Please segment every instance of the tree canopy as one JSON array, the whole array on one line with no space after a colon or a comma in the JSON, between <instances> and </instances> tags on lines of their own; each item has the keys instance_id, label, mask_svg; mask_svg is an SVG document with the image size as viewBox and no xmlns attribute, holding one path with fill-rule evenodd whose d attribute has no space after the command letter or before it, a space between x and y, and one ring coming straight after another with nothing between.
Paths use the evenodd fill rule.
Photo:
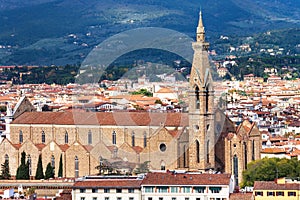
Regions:
<instances>
[{"instance_id":1,"label":"tree canopy","mask_svg":"<svg viewBox=\"0 0 300 200\"><path fill-rule=\"evenodd\" d=\"M290 159L282 158L284 159L274 158L262 158L264 159L254 161L252 162L247 165L247 169L243 173L243 181L241 186L243 187L248 186L252 186L254 185L254 181L272 181L277 178L288 177L292 178L299 177L300 177L300 161L295 158Z\"/></svg>"}]
</instances>

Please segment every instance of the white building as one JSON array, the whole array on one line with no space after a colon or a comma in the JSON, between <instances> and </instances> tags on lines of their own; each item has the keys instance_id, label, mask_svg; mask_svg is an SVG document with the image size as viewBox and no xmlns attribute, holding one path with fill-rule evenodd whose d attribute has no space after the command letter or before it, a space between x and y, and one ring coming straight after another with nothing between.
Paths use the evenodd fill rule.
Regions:
<instances>
[{"instance_id":1,"label":"white building","mask_svg":"<svg viewBox=\"0 0 300 200\"><path fill-rule=\"evenodd\" d=\"M182 173L170 172L152 172L148 173L143 177L107 176L91 177L87 177L76 181L72 190L72 200L207 200L205 199L214 200L229 200L230 193L233 193L234 185L234 178L229 174L211 174L189 173Z\"/></svg>"},{"instance_id":2,"label":"white building","mask_svg":"<svg viewBox=\"0 0 300 200\"><path fill-rule=\"evenodd\" d=\"M210 174L188 173L176 173L168 172L166 173L148 173L142 182L141 186L142 196L142 200L207 200L205 199L216 200L218 199L223 200L229 200L229 196L233 191L234 187L234 183L233 178L230 174Z\"/></svg>"}]
</instances>

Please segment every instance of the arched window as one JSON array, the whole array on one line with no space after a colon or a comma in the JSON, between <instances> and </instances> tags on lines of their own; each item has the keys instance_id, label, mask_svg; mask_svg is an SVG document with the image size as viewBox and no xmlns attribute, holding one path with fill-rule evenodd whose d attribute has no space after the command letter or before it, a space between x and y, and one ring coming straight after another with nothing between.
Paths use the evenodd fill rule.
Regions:
<instances>
[{"instance_id":1,"label":"arched window","mask_svg":"<svg viewBox=\"0 0 300 200\"><path fill-rule=\"evenodd\" d=\"M236 186L240 185L238 183L238 159L237 155L234 155L233 160L233 173L234 171L233 175L234 173L235 182Z\"/></svg>"},{"instance_id":2,"label":"arched window","mask_svg":"<svg viewBox=\"0 0 300 200\"><path fill-rule=\"evenodd\" d=\"M75 161L74 159L75 163L75 176L76 178L79 177L79 161L77 156L75 156Z\"/></svg>"},{"instance_id":3,"label":"arched window","mask_svg":"<svg viewBox=\"0 0 300 200\"><path fill-rule=\"evenodd\" d=\"M135 133L133 131L131 135L131 139L132 147L136 146L135 145Z\"/></svg>"},{"instance_id":4,"label":"arched window","mask_svg":"<svg viewBox=\"0 0 300 200\"><path fill-rule=\"evenodd\" d=\"M65 135L65 144L68 144L68 132L66 130Z\"/></svg>"},{"instance_id":5,"label":"arched window","mask_svg":"<svg viewBox=\"0 0 300 200\"><path fill-rule=\"evenodd\" d=\"M90 129L88 132L88 144L90 144L91 146L92 142L92 133Z\"/></svg>"},{"instance_id":6,"label":"arched window","mask_svg":"<svg viewBox=\"0 0 300 200\"><path fill-rule=\"evenodd\" d=\"M112 144L114 144L115 146L116 142L116 132L114 130L112 133Z\"/></svg>"},{"instance_id":7,"label":"arched window","mask_svg":"<svg viewBox=\"0 0 300 200\"><path fill-rule=\"evenodd\" d=\"M21 129L19 132L19 143L23 143L23 133Z\"/></svg>"},{"instance_id":8,"label":"arched window","mask_svg":"<svg viewBox=\"0 0 300 200\"><path fill-rule=\"evenodd\" d=\"M6 153L5 155L5 160L8 164L9 162L9 157Z\"/></svg>"},{"instance_id":9,"label":"arched window","mask_svg":"<svg viewBox=\"0 0 300 200\"><path fill-rule=\"evenodd\" d=\"M53 154L51 157L51 165L54 169L55 165L55 158Z\"/></svg>"},{"instance_id":10,"label":"arched window","mask_svg":"<svg viewBox=\"0 0 300 200\"><path fill-rule=\"evenodd\" d=\"M43 130L41 135L42 139L42 143L45 143L45 132Z\"/></svg>"},{"instance_id":11,"label":"arched window","mask_svg":"<svg viewBox=\"0 0 300 200\"><path fill-rule=\"evenodd\" d=\"M196 140L196 162L199 163L200 163L200 145L198 140Z\"/></svg>"},{"instance_id":12,"label":"arched window","mask_svg":"<svg viewBox=\"0 0 300 200\"><path fill-rule=\"evenodd\" d=\"M161 161L161 170L165 170L165 162L163 161Z\"/></svg>"},{"instance_id":13,"label":"arched window","mask_svg":"<svg viewBox=\"0 0 300 200\"><path fill-rule=\"evenodd\" d=\"M245 169L247 169L247 161L248 163L247 159L248 155L246 154L248 154L247 149L247 143L245 142L243 143L244 149L244 161Z\"/></svg>"},{"instance_id":14,"label":"arched window","mask_svg":"<svg viewBox=\"0 0 300 200\"><path fill-rule=\"evenodd\" d=\"M143 134L143 138L144 148L147 147L147 135L146 130Z\"/></svg>"},{"instance_id":15,"label":"arched window","mask_svg":"<svg viewBox=\"0 0 300 200\"><path fill-rule=\"evenodd\" d=\"M183 167L187 167L187 158L186 153L187 155L186 150L186 145L184 145L183 148Z\"/></svg>"},{"instance_id":16,"label":"arched window","mask_svg":"<svg viewBox=\"0 0 300 200\"><path fill-rule=\"evenodd\" d=\"M27 156L28 168L29 172L29 176L32 176L32 165L31 156L29 155Z\"/></svg>"},{"instance_id":17,"label":"arched window","mask_svg":"<svg viewBox=\"0 0 300 200\"><path fill-rule=\"evenodd\" d=\"M200 109L200 101L199 92L199 88L197 85L195 89L195 94L196 98L194 99L196 99L195 106L196 109Z\"/></svg>"}]
</instances>

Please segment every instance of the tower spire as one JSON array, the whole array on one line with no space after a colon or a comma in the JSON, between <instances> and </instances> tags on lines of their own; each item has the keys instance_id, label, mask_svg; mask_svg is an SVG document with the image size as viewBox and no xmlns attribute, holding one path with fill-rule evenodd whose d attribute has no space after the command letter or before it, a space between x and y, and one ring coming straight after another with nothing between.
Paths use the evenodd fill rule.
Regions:
<instances>
[{"instance_id":1,"label":"tower spire","mask_svg":"<svg viewBox=\"0 0 300 200\"><path fill-rule=\"evenodd\" d=\"M199 15L199 20L197 30L197 42L205 42L205 29L203 25L202 14L202 10L200 10Z\"/></svg>"}]
</instances>

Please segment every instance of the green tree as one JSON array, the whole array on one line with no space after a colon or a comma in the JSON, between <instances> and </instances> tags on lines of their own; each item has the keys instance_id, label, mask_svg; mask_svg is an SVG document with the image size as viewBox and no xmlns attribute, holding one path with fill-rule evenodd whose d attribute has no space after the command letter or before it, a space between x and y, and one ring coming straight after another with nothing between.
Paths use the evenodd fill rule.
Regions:
<instances>
[{"instance_id":1,"label":"green tree","mask_svg":"<svg viewBox=\"0 0 300 200\"><path fill-rule=\"evenodd\" d=\"M51 166L51 163L48 163L46 168L45 175L45 179L54 178L54 174L55 176L54 171L54 167Z\"/></svg>"},{"instance_id":2,"label":"green tree","mask_svg":"<svg viewBox=\"0 0 300 200\"><path fill-rule=\"evenodd\" d=\"M58 176L59 177L63 177L63 165L62 158L62 154L61 154L59 163Z\"/></svg>"},{"instance_id":3,"label":"green tree","mask_svg":"<svg viewBox=\"0 0 300 200\"><path fill-rule=\"evenodd\" d=\"M145 161L144 163L140 163L139 165L134 172L135 172L135 174L145 173L149 172L149 165L150 161Z\"/></svg>"},{"instance_id":4,"label":"green tree","mask_svg":"<svg viewBox=\"0 0 300 200\"><path fill-rule=\"evenodd\" d=\"M9 170L9 160L8 162L7 158L3 164L1 164L1 172L0 179L10 179L11 177Z\"/></svg>"},{"instance_id":5,"label":"green tree","mask_svg":"<svg viewBox=\"0 0 300 200\"><path fill-rule=\"evenodd\" d=\"M243 187L248 186L252 186L254 185L254 181L272 181L277 178L288 177L299 177L300 161L294 158L290 159L282 158L284 159L274 158L263 158L265 159L257 160L252 162L247 165L247 169L243 173L243 181L241 185Z\"/></svg>"},{"instance_id":6,"label":"green tree","mask_svg":"<svg viewBox=\"0 0 300 200\"><path fill-rule=\"evenodd\" d=\"M41 155L39 155L37 167L35 178L36 180L40 179L44 179L44 176L42 163L42 159Z\"/></svg>"},{"instance_id":7,"label":"green tree","mask_svg":"<svg viewBox=\"0 0 300 200\"><path fill-rule=\"evenodd\" d=\"M21 180L29 180L30 176L29 175L29 171L28 162L27 165L25 161L26 157L26 153L23 151L21 154L21 163L17 170L16 179Z\"/></svg>"}]
</instances>

